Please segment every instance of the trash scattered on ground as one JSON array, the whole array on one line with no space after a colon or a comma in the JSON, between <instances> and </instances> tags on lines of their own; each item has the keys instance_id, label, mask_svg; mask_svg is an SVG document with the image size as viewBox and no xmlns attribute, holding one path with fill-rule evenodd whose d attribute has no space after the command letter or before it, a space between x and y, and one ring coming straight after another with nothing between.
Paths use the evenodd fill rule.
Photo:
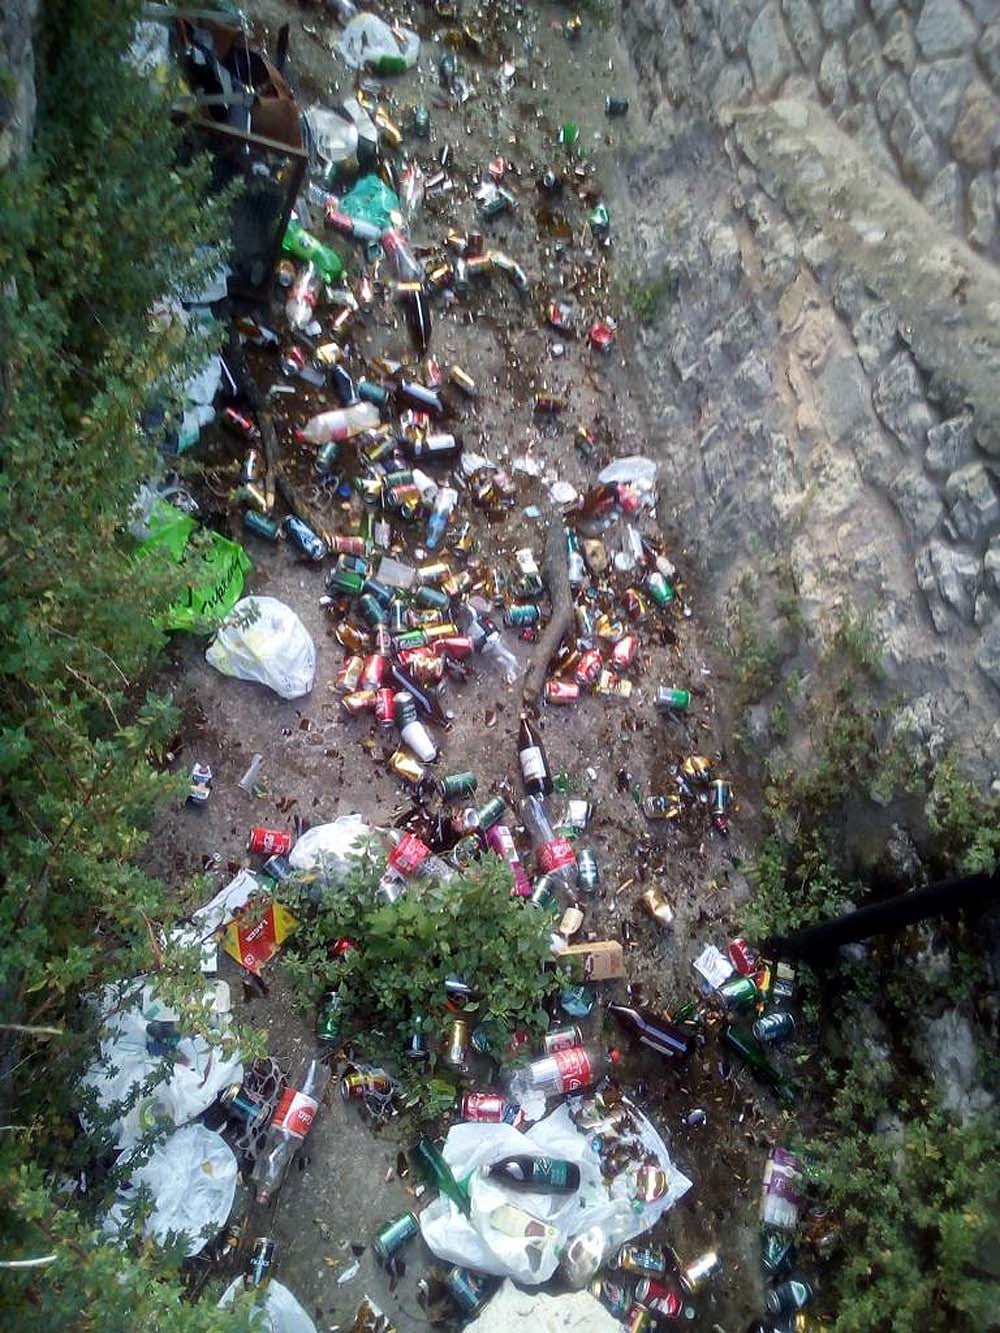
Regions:
<instances>
[{"instance_id":1,"label":"trash scattered on ground","mask_svg":"<svg viewBox=\"0 0 1000 1333\"><path fill-rule=\"evenodd\" d=\"M266 992L272 962L362 865L379 867L375 901L404 920L418 884L442 892L486 862L503 864L521 911L537 914L561 983L539 1044L517 1031L500 1054L477 1016L477 977L449 976L444 985L453 1014L447 1033L431 1030L414 996L407 1061L448 1074L455 1093L443 1146L424 1136L409 1156L421 1193L369 1240L378 1263L396 1273L409 1246L439 1262L420 1280L424 1308L485 1328L533 1304L502 1277L533 1287L556 1278L582 1327L648 1328L663 1320L694 1318L725 1260L725 1246L683 1257L663 1243L660 1219L697 1184L672 1158L671 1129L650 1106L635 1052L675 1070L704 1055L735 1102L744 1071L787 1106L796 1097L781 1044L795 1036L793 969L780 959L764 959L744 940L704 940L693 964L692 990L666 1013L641 1001L629 924L603 908L626 891L659 944L673 939L677 886L659 873L612 883L594 832L612 814L590 804L594 771L555 772L546 752L544 728L572 724L589 703L671 740L649 791L624 767L615 775L622 803L642 821L644 849L666 824L723 843L738 808L722 754L698 752L700 682L686 678L677 645L693 606L657 521L657 463L640 453L608 459L603 423L573 422L559 443L581 466L570 482L542 446L569 421L569 383L532 379L533 431L526 440L493 442L478 428L477 405L488 388L457 362L434 354L436 320L460 311L471 333L489 308L538 322L555 360L598 374L622 337L603 270L612 222L574 121L565 121L534 185L513 157L428 147L430 111L421 101L404 120L388 90L427 53L416 33L341 2L329 8L346 24L331 49L357 74L353 95L304 113L311 162L281 237L272 299L232 312L232 348L218 363L226 405L217 417L233 456L227 501L250 543L266 543L304 570L328 623L318 648L294 609L272 596L243 595L244 549L212 531L212 581L176 610L173 627L218 626L204 659L219 672L296 701L321 684L338 703L344 732L396 780L397 809L343 813L328 822L247 818L246 865L172 937L201 947L204 971L215 973L220 943L251 994ZM165 1076L118 1121L116 1146L128 1147L154 1126L178 1126L136 1173L110 1217L120 1226L129 1196L144 1182L156 1196L147 1235L184 1230L202 1264L195 1285L236 1274L219 1305L252 1290L260 1326L300 1333L316 1325L274 1277L275 1241L244 1230L288 1190L335 1070L340 1095L375 1130L399 1115L399 1069L364 1059L350 1043L371 1016L352 1012L349 988L328 990L317 1013L317 1047L294 1073L272 1059L243 1064L179 1029L177 1012L158 1009L147 986L140 1005L117 1014L87 1084L107 1108L153 1074ZM812 1287L792 1271L802 1172L793 1155L775 1147L767 1161L761 1212L769 1312L784 1316L807 1305ZM486 239L489 225L531 208L558 256L572 244L584 254L572 283L553 289L527 256ZM180 560L196 525L178 488L148 486L139 497L135 538ZM483 719L521 777L481 786L450 732L487 691ZM481 51L476 29L466 24L442 45L432 106L458 108L481 91L457 53ZM247 805L281 777L276 756L255 754L238 783ZM190 769L189 805L204 810L218 781L200 758ZM387 1329L390 1319L366 1296L354 1328ZM224 1231L236 1191L237 1157L247 1188L242 1220ZM602 92L597 102L611 120L627 115L628 100ZM503 60L495 82L508 93L522 66ZM363 1270L348 1254L336 1267L345 1287ZM329 957L342 960L365 939L331 942ZM682 1123L695 1131L711 1114L693 1105ZM217 75L231 59L211 48ZM376 349L373 326L393 335Z\"/></svg>"}]
</instances>

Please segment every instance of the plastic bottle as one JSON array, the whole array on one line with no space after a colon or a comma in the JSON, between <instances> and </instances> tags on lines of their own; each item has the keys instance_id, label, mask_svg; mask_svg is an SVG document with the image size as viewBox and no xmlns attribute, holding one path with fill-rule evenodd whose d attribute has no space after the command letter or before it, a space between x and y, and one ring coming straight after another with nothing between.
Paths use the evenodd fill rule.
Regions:
<instances>
[{"instance_id":1,"label":"plastic bottle","mask_svg":"<svg viewBox=\"0 0 1000 1333\"><path fill-rule=\"evenodd\" d=\"M424 198L425 188L425 180L424 175L417 161L413 160L408 163L403 172L399 194L402 214L408 225L412 223L420 210Z\"/></svg>"},{"instance_id":2,"label":"plastic bottle","mask_svg":"<svg viewBox=\"0 0 1000 1333\"><path fill-rule=\"evenodd\" d=\"M500 630L490 618L471 613L471 620L466 629L477 651L500 670L508 684L514 684L521 670L517 658L503 640Z\"/></svg>"},{"instance_id":3,"label":"plastic bottle","mask_svg":"<svg viewBox=\"0 0 1000 1333\"><path fill-rule=\"evenodd\" d=\"M515 896L530 897L532 890L531 883L521 861L509 828L503 824L496 824L487 829L485 835L487 844L494 853L507 863L512 872L514 880L512 891Z\"/></svg>"},{"instance_id":4,"label":"plastic bottle","mask_svg":"<svg viewBox=\"0 0 1000 1333\"><path fill-rule=\"evenodd\" d=\"M586 580L586 566L580 548L579 540L576 533L571 529L566 529L568 572L568 580L571 587L580 587Z\"/></svg>"},{"instance_id":5,"label":"plastic bottle","mask_svg":"<svg viewBox=\"0 0 1000 1333\"><path fill-rule=\"evenodd\" d=\"M436 494L428 521L425 545L430 550L435 550L443 538L449 518L458 500L458 493L453 487L442 486Z\"/></svg>"},{"instance_id":6,"label":"plastic bottle","mask_svg":"<svg viewBox=\"0 0 1000 1333\"><path fill-rule=\"evenodd\" d=\"M282 240L282 250L296 258L315 265L321 273L324 281L332 283L338 280L343 272L343 263L336 251L319 240L306 230L296 218L291 218Z\"/></svg>"},{"instance_id":7,"label":"plastic bottle","mask_svg":"<svg viewBox=\"0 0 1000 1333\"><path fill-rule=\"evenodd\" d=\"M522 818L533 844L537 866L540 873L546 874L567 889L574 889L578 875L576 855L572 844L565 838L557 836L543 800L536 795L529 795L522 800L521 809Z\"/></svg>"},{"instance_id":8,"label":"plastic bottle","mask_svg":"<svg viewBox=\"0 0 1000 1333\"><path fill-rule=\"evenodd\" d=\"M421 721L417 718L416 705L412 694L408 691L401 691L395 696L397 722L402 740L421 763L432 763L437 758L438 749Z\"/></svg>"},{"instance_id":9,"label":"plastic bottle","mask_svg":"<svg viewBox=\"0 0 1000 1333\"><path fill-rule=\"evenodd\" d=\"M376 405L365 402L356 402L348 407L330 410L315 416L308 421L305 426L296 432L296 438L301 442L323 445L331 441L344 441L359 433L377 427L380 422L380 414Z\"/></svg>"},{"instance_id":10,"label":"plastic bottle","mask_svg":"<svg viewBox=\"0 0 1000 1333\"><path fill-rule=\"evenodd\" d=\"M606 1071L609 1063L617 1064L619 1057L615 1050L607 1056L597 1045L569 1047L534 1061L519 1072L528 1087L533 1090L552 1096L579 1091L597 1083Z\"/></svg>"},{"instance_id":11,"label":"plastic bottle","mask_svg":"<svg viewBox=\"0 0 1000 1333\"><path fill-rule=\"evenodd\" d=\"M455 870L434 853L424 842L413 834L395 829L385 829L382 836L390 849L387 866L404 877L417 876L432 878L444 883L454 880Z\"/></svg>"},{"instance_id":12,"label":"plastic bottle","mask_svg":"<svg viewBox=\"0 0 1000 1333\"><path fill-rule=\"evenodd\" d=\"M396 277L403 282L416 282L423 283L425 276L424 266L415 256L405 236L399 230L389 230L382 236L382 246L389 259Z\"/></svg>"},{"instance_id":13,"label":"plastic bottle","mask_svg":"<svg viewBox=\"0 0 1000 1333\"><path fill-rule=\"evenodd\" d=\"M555 1194L572 1193L580 1186L580 1168L574 1163L560 1159L527 1155L516 1155L506 1157L482 1168L484 1176L513 1190Z\"/></svg>"},{"instance_id":14,"label":"plastic bottle","mask_svg":"<svg viewBox=\"0 0 1000 1333\"><path fill-rule=\"evenodd\" d=\"M297 278L290 291L285 310L287 319L291 328L296 329L304 328L311 322L323 283L322 274L315 264L309 263Z\"/></svg>"},{"instance_id":15,"label":"plastic bottle","mask_svg":"<svg viewBox=\"0 0 1000 1333\"><path fill-rule=\"evenodd\" d=\"M319 1059L309 1058L304 1061L281 1095L263 1147L255 1163L252 1175L257 1203L266 1204L272 1200L282 1184L291 1162L310 1129L330 1078L330 1071Z\"/></svg>"}]
</instances>

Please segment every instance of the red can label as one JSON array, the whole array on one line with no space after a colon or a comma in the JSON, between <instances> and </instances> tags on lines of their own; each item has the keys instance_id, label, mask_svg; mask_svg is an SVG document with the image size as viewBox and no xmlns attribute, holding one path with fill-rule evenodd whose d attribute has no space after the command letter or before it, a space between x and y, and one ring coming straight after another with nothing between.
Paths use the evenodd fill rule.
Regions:
<instances>
[{"instance_id":1,"label":"red can label","mask_svg":"<svg viewBox=\"0 0 1000 1333\"><path fill-rule=\"evenodd\" d=\"M395 720L395 697L391 688L383 687L376 692L375 707L374 711L379 724L386 727L392 726Z\"/></svg>"},{"instance_id":2,"label":"red can label","mask_svg":"<svg viewBox=\"0 0 1000 1333\"><path fill-rule=\"evenodd\" d=\"M377 689L381 686L385 678L388 665L388 658L381 654L372 654L365 658L359 682L361 688Z\"/></svg>"},{"instance_id":3,"label":"red can label","mask_svg":"<svg viewBox=\"0 0 1000 1333\"><path fill-rule=\"evenodd\" d=\"M255 826L250 831L248 842L248 850L253 854L262 856L285 855L291 850L293 843L291 834L285 831L268 829L260 826Z\"/></svg>"},{"instance_id":4,"label":"red can label","mask_svg":"<svg viewBox=\"0 0 1000 1333\"><path fill-rule=\"evenodd\" d=\"M318 1102L306 1094L289 1086L283 1092L276 1109L272 1123L273 1127L279 1128L300 1139L305 1138L314 1120L318 1107Z\"/></svg>"},{"instance_id":5,"label":"red can label","mask_svg":"<svg viewBox=\"0 0 1000 1333\"><path fill-rule=\"evenodd\" d=\"M738 973L743 976L752 975L757 969L759 962L759 958L754 949L742 938L738 937L727 944L727 953L730 961Z\"/></svg>"},{"instance_id":6,"label":"red can label","mask_svg":"<svg viewBox=\"0 0 1000 1333\"><path fill-rule=\"evenodd\" d=\"M461 1104L461 1114L463 1119L467 1121L490 1123L503 1123L506 1102L501 1096L480 1092L464 1094Z\"/></svg>"},{"instance_id":7,"label":"red can label","mask_svg":"<svg viewBox=\"0 0 1000 1333\"><path fill-rule=\"evenodd\" d=\"M615 666L619 668L626 668L634 662L638 653L638 640L636 636L631 634L625 636L615 644L612 653L612 659Z\"/></svg>"},{"instance_id":8,"label":"red can label","mask_svg":"<svg viewBox=\"0 0 1000 1333\"><path fill-rule=\"evenodd\" d=\"M407 832L403 836L399 844L393 849L388 858L389 866L405 877L413 874L430 854L430 848L414 835Z\"/></svg>"},{"instance_id":9,"label":"red can label","mask_svg":"<svg viewBox=\"0 0 1000 1333\"><path fill-rule=\"evenodd\" d=\"M589 649L582 654L576 666L575 675L577 682L582 685L594 685L600 677L602 669L602 661L600 653L597 649Z\"/></svg>"},{"instance_id":10,"label":"red can label","mask_svg":"<svg viewBox=\"0 0 1000 1333\"><path fill-rule=\"evenodd\" d=\"M571 843L566 838L558 837L544 844L537 850L536 859L539 869L544 873L551 873L565 866L574 864L576 860L575 852Z\"/></svg>"},{"instance_id":11,"label":"red can label","mask_svg":"<svg viewBox=\"0 0 1000 1333\"><path fill-rule=\"evenodd\" d=\"M593 1071L589 1055L585 1047L575 1046L555 1052L551 1057L557 1067L560 1077L562 1092L571 1092L588 1087L593 1080Z\"/></svg>"},{"instance_id":12,"label":"red can label","mask_svg":"<svg viewBox=\"0 0 1000 1333\"><path fill-rule=\"evenodd\" d=\"M475 647L470 636L450 636L436 640L433 646L433 651L439 655L450 657L456 660L464 660L471 657Z\"/></svg>"},{"instance_id":13,"label":"red can label","mask_svg":"<svg viewBox=\"0 0 1000 1333\"><path fill-rule=\"evenodd\" d=\"M578 702L580 695L580 687L576 682L550 678L545 682L545 698L547 703L560 705Z\"/></svg>"}]
</instances>

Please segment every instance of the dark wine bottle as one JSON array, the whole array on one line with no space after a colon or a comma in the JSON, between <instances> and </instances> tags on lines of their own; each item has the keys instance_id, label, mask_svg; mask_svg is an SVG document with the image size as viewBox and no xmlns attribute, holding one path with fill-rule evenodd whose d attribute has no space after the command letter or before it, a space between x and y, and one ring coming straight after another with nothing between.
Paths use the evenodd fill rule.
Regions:
<instances>
[{"instance_id":1,"label":"dark wine bottle","mask_svg":"<svg viewBox=\"0 0 1000 1333\"><path fill-rule=\"evenodd\" d=\"M488 1178L514 1190L561 1194L574 1192L580 1185L580 1171L578 1166L572 1162L553 1158L520 1155L506 1157L483 1169Z\"/></svg>"},{"instance_id":2,"label":"dark wine bottle","mask_svg":"<svg viewBox=\"0 0 1000 1333\"><path fill-rule=\"evenodd\" d=\"M671 1057L688 1057L694 1048L694 1036L654 1011L647 1008L635 1008L621 1004L609 1004L608 1009L625 1029L641 1042L661 1054Z\"/></svg>"},{"instance_id":3,"label":"dark wine bottle","mask_svg":"<svg viewBox=\"0 0 1000 1333\"><path fill-rule=\"evenodd\" d=\"M526 716L522 713L520 723L518 741L519 760L525 789L528 794L542 797L552 792L553 786L551 771L540 737Z\"/></svg>"}]
</instances>

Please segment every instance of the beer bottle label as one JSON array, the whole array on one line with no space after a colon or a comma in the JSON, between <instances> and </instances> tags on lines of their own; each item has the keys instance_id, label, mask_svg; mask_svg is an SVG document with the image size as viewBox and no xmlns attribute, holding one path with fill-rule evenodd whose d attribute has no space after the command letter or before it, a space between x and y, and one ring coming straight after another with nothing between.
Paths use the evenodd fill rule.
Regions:
<instances>
[{"instance_id":1,"label":"beer bottle label","mask_svg":"<svg viewBox=\"0 0 1000 1333\"><path fill-rule=\"evenodd\" d=\"M520 751L519 757L523 777L526 783L544 779L546 775L545 763L539 746L530 746Z\"/></svg>"},{"instance_id":2,"label":"beer bottle label","mask_svg":"<svg viewBox=\"0 0 1000 1333\"><path fill-rule=\"evenodd\" d=\"M296 1089L288 1087L284 1090L277 1106L272 1124L274 1128L281 1129L299 1139L304 1139L308 1133L318 1109L318 1102L308 1095Z\"/></svg>"},{"instance_id":3,"label":"beer bottle label","mask_svg":"<svg viewBox=\"0 0 1000 1333\"><path fill-rule=\"evenodd\" d=\"M593 1079L593 1072L590 1057L585 1047L572 1047L555 1053L552 1057L558 1070L563 1092L572 1092L589 1086Z\"/></svg>"},{"instance_id":4,"label":"beer bottle label","mask_svg":"<svg viewBox=\"0 0 1000 1333\"><path fill-rule=\"evenodd\" d=\"M430 853L430 849L418 838L410 833L405 833L400 842L392 851L388 858L388 865L404 876L408 876L414 873Z\"/></svg>"},{"instance_id":5,"label":"beer bottle label","mask_svg":"<svg viewBox=\"0 0 1000 1333\"><path fill-rule=\"evenodd\" d=\"M567 1162L557 1159L550 1159L541 1157L533 1159L532 1170L532 1179L540 1183L548 1183L558 1188L567 1186L568 1177Z\"/></svg>"},{"instance_id":6,"label":"beer bottle label","mask_svg":"<svg viewBox=\"0 0 1000 1333\"><path fill-rule=\"evenodd\" d=\"M575 852L571 843L565 838L558 837L544 844L538 849L536 857L539 868L543 873L551 873L564 866L573 864L576 859Z\"/></svg>"}]
</instances>

